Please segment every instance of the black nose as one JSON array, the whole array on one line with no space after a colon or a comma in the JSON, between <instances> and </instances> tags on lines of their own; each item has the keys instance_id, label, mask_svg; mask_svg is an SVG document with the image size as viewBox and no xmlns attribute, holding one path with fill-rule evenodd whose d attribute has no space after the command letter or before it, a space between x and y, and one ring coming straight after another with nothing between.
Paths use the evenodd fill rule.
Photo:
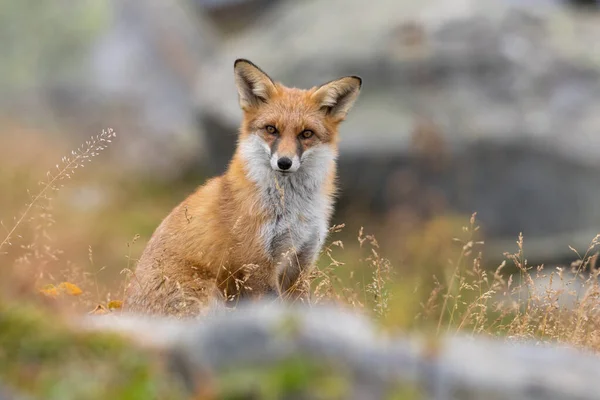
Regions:
<instances>
[{"instance_id":1,"label":"black nose","mask_svg":"<svg viewBox=\"0 0 600 400\"><path fill-rule=\"evenodd\" d=\"M292 165L292 161L290 158L286 157L281 157L283 158L279 158L277 163L278 167L282 170L286 170L290 169Z\"/></svg>"}]
</instances>

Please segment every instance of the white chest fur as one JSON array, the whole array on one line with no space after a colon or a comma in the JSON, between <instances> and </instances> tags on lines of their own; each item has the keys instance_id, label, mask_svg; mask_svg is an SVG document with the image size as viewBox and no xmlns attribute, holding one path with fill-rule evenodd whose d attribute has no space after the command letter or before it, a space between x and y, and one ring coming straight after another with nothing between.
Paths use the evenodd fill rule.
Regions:
<instances>
[{"instance_id":1,"label":"white chest fur","mask_svg":"<svg viewBox=\"0 0 600 400\"><path fill-rule=\"evenodd\" d=\"M261 232L266 254L275 261L290 250L301 253L307 262L313 262L321 248L327 235L329 222L333 206L331 196L322 189L336 155L327 145L321 145L304 152L299 170L286 176L273 170L270 164L270 150L260 138L254 135L240 143L241 153L246 162L248 178L257 184L260 192L260 205L272 218L262 226Z\"/></svg>"}]
</instances>

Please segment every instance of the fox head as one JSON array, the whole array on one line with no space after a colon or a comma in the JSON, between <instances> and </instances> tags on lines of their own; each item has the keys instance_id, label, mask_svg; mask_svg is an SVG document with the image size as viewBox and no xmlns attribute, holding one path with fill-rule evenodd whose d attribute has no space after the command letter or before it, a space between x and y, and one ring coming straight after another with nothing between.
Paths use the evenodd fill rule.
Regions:
<instances>
[{"instance_id":1,"label":"fox head","mask_svg":"<svg viewBox=\"0 0 600 400\"><path fill-rule=\"evenodd\" d=\"M234 65L234 74L239 96L239 102L244 114L240 135L240 146L247 162L260 169L269 168L279 175L288 175L316 166L334 162L337 155L338 125L342 122L358 96L362 82L361 78L354 76L344 77L307 90L286 87L274 81L258 67L249 61L239 58Z\"/></svg>"}]
</instances>

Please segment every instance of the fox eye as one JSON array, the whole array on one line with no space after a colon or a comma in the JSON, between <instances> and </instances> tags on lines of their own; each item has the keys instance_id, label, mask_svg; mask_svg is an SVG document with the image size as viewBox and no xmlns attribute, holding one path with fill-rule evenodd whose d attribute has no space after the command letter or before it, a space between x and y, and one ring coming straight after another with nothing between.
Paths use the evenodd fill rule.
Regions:
<instances>
[{"instance_id":1,"label":"fox eye","mask_svg":"<svg viewBox=\"0 0 600 400\"><path fill-rule=\"evenodd\" d=\"M265 129L269 134L273 134L273 135L278 133L277 129L275 127L271 125L267 125L265 128Z\"/></svg>"},{"instance_id":2,"label":"fox eye","mask_svg":"<svg viewBox=\"0 0 600 400\"><path fill-rule=\"evenodd\" d=\"M307 139L311 138L314 134L314 132L310 130L306 130L302 131L301 134L300 134L302 138Z\"/></svg>"}]
</instances>

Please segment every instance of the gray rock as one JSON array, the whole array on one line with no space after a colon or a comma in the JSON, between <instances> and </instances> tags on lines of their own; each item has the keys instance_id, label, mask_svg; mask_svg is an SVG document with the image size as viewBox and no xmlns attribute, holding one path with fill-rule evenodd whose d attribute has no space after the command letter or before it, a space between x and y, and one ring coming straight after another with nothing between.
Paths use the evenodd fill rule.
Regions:
<instances>
[{"instance_id":1,"label":"gray rock","mask_svg":"<svg viewBox=\"0 0 600 400\"><path fill-rule=\"evenodd\" d=\"M273 5L282 0L189 0L190 3L194 5L213 21L216 28L223 37L229 37L244 34L249 25L262 15Z\"/></svg>"},{"instance_id":2,"label":"gray rock","mask_svg":"<svg viewBox=\"0 0 600 400\"><path fill-rule=\"evenodd\" d=\"M600 372L600 358L572 349L529 343L512 343L480 337L451 336L434 340L419 338L383 337L366 318L330 307L305 308L300 306L290 307L271 303L240 307L232 312L220 312L201 320L139 319L134 316L96 317L85 320L85 329L119 331L147 344L152 343L169 354L173 371L183 377L192 391L202 386L213 378L237 370L256 372L262 368L277 367L287 360L298 359L312 362L328 371L343 372L349 386L346 398L359 399L385 399L392 391L413 388L419 394L418 398L442 400L449 399L596 399L600 390L600 383L596 378Z\"/></svg>"},{"instance_id":3,"label":"gray rock","mask_svg":"<svg viewBox=\"0 0 600 400\"><path fill-rule=\"evenodd\" d=\"M341 131L340 168L342 191L341 205L359 203L378 213L409 205L425 216L442 212L477 213L491 246L513 242L520 231L536 252L528 251L528 257L545 262L571 256L567 245L585 246L600 227L600 159L597 155L600 144L600 53L590 46L600 34L600 16L577 13L558 1L521 2L498 0L471 1L447 0L408 1L382 0L366 4L360 0L311 0L303 2L282 2L202 69L196 90L200 123L207 135L206 139L215 173L223 170L234 148L235 134L241 117L232 76L233 59L243 57L254 61L274 78L292 86L308 87L346 74L362 75L365 87Z\"/></svg>"},{"instance_id":4,"label":"gray rock","mask_svg":"<svg viewBox=\"0 0 600 400\"><path fill-rule=\"evenodd\" d=\"M93 122L110 126L119 132L125 151L118 154L119 161L125 160L138 171L166 178L175 177L203 156L202 135L197 134L192 97L192 89L196 71L206 58L211 58L217 43L217 36L211 23L199 12L194 12L186 1L165 2L160 0L146 1L128 0L112 2L113 17L109 28L91 50L89 62L90 76L88 84L94 97L89 101L102 110Z\"/></svg>"},{"instance_id":5,"label":"gray rock","mask_svg":"<svg viewBox=\"0 0 600 400\"><path fill-rule=\"evenodd\" d=\"M191 2L208 9L218 9L239 6L237 5L252 3L256 4L261 2L261 0L192 0Z\"/></svg>"},{"instance_id":6,"label":"gray rock","mask_svg":"<svg viewBox=\"0 0 600 400\"><path fill-rule=\"evenodd\" d=\"M16 392L7 386L5 385L0 381L0 400L30 400L30 397L24 395Z\"/></svg>"}]
</instances>

